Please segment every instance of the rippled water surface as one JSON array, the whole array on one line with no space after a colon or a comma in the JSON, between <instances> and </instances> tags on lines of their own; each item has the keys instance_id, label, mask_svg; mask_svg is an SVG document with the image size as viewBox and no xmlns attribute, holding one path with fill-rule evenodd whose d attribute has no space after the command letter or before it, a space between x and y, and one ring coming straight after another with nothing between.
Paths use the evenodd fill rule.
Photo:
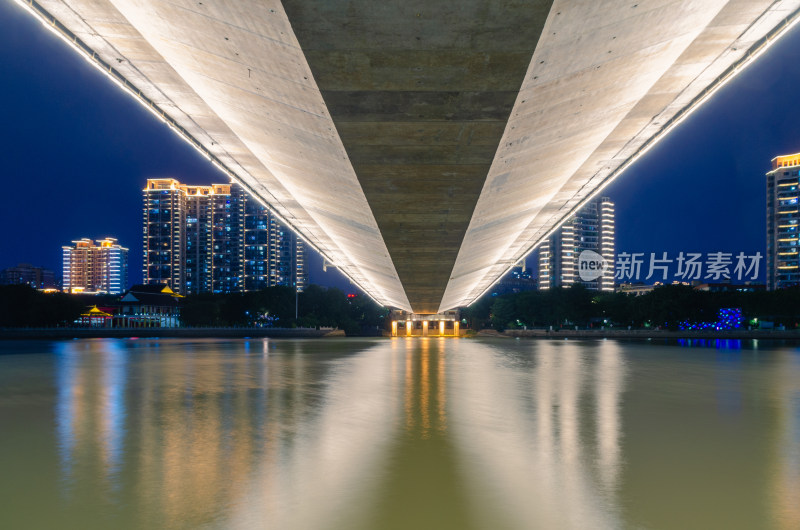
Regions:
<instances>
[{"instance_id":1,"label":"rippled water surface","mask_svg":"<svg viewBox=\"0 0 800 530\"><path fill-rule=\"evenodd\" d=\"M372 529L662 528L667 529L800 528L800 349L795 345L729 341L662 343L651 342L436 339L371 340L85 340L0 343L0 528L199 528Z\"/></svg>"}]
</instances>

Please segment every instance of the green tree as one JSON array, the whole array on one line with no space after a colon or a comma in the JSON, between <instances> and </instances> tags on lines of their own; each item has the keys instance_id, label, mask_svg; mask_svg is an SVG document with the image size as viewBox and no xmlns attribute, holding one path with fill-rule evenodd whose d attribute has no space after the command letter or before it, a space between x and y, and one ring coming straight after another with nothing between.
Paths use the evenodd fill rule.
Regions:
<instances>
[{"instance_id":1,"label":"green tree","mask_svg":"<svg viewBox=\"0 0 800 530\"><path fill-rule=\"evenodd\" d=\"M503 295L495 298L494 302L491 307L491 323L493 328L498 331L502 331L512 325L512 321L516 319L517 313L513 295Z\"/></svg>"}]
</instances>

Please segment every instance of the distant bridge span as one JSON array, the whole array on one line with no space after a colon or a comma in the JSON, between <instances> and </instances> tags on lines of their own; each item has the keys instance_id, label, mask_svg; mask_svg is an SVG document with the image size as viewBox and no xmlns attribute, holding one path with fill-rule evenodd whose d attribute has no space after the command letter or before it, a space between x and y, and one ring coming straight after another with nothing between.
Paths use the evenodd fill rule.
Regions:
<instances>
[{"instance_id":1,"label":"distant bridge span","mask_svg":"<svg viewBox=\"0 0 800 530\"><path fill-rule=\"evenodd\" d=\"M38 0L16 0L230 175L265 202L331 263L382 304L418 313L434 313L470 304L571 214L798 20L800 0L381 0Z\"/></svg>"}]
</instances>

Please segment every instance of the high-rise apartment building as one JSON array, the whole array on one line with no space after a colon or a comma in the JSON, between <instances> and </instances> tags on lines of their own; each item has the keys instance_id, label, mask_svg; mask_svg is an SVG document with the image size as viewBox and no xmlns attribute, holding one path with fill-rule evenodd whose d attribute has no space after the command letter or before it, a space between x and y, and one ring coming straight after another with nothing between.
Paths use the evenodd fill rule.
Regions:
<instances>
[{"instance_id":1,"label":"high-rise apartment building","mask_svg":"<svg viewBox=\"0 0 800 530\"><path fill-rule=\"evenodd\" d=\"M264 207L250 196L241 186L232 185L231 193L243 210L240 214L241 237L239 238L240 252L243 257L242 264L243 291L249 291L280 285L297 286L300 292L307 284L307 272L305 260L305 247L302 241L290 230L282 224Z\"/></svg>"},{"instance_id":2,"label":"high-rise apartment building","mask_svg":"<svg viewBox=\"0 0 800 530\"><path fill-rule=\"evenodd\" d=\"M128 249L118 244L115 238L106 238L96 242L88 238L72 241L72 246L62 246L63 268L63 291L68 292L94 292L114 294L120 294L127 288L128 256Z\"/></svg>"},{"instance_id":3,"label":"high-rise apartment building","mask_svg":"<svg viewBox=\"0 0 800 530\"><path fill-rule=\"evenodd\" d=\"M181 186L186 196L184 293L209 292L233 292L242 290L241 265L242 257L241 244L243 216L243 198L232 196L232 184L216 184L209 186Z\"/></svg>"},{"instance_id":4,"label":"high-rise apartment building","mask_svg":"<svg viewBox=\"0 0 800 530\"><path fill-rule=\"evenodd\" d=\"M21 263L16 266L7 268L0 271L0 284L10 285L19 284L26 284L38 289L52 289L56 287L57 283L53 271L42 267L36 267L30 264L25 263Z\"/></svg>"},{"instance_id":5,"label":"high-rise apartment building","mask_svg":"<svg viewBox=\"0 0 800 530\"><path fill-rule=\"evenodd\" d=\"M767 272L767 289L771 290L800 285L800 248L798 244L800 217L798 210L798 197L800 193L800 153L790 155L778 156L772 160L772 170L767 173L767 206L766 210L767 232L766 242Z\"/></svg>"},{"instance_id":6,"label":"high-rise apartment building","mask_svg":"<svg viewBox=\"0 0 800 530\"><path fill-rule=\"evenodd\" d=\"M607 197L600 197L589 202L558 229L539 247L539 272L538 283L539 289L566 287L576 283L583 283L589 290L606 291L614 291L615 235L615 216L614 203ZM602 270L595 267L602 260L606 265Z\"/></svg>"},{"instance_id":7,"label":"high-rise apartment building","mask_svg":"<svg viewBox=\"0 0 800 530\"><path fill-rule=\"evenodd\" d=\"M175 179L148 180L144 192L144 202L143 215L144 219L143 262L143 277L146 283L166 283L176 292L184 292L186 237L186 192Z\"/></svg>"},{"instance_id":8,"label":"high-rise apartment building","mask_svg":"<svg viewBox=\"0 0 800 530\"><path fill-rule=\"evenodd\" d=\"M164 283L180 293L252 291L278 285L296 286L301 291L307 283L303 242L284 226L262 205L237 184L215 184L208 186L185 185L174 179L148 179L144 194L144 279L146 283Z\"/></svg>"}]
</instances>

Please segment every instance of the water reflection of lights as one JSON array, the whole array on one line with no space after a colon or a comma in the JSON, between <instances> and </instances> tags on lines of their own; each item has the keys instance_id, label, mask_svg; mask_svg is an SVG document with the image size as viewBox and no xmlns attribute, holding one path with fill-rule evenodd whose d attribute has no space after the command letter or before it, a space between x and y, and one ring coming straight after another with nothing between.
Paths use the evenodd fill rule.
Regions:
<instances>
[{"instance_id":1,"label":"water reflection of lights","mask_svg":"<svg viewBox=\"0 0 800 530\"><path fill-rule=\"evenodd\" d=\"M111 341L63 342L56 360L57 401L55 411L62 481L68 493L78 465L84 482L87 469L98 468L103 490L115 491L122 487L121 471L135 478L135 496L142 503L138 511L142 526L197 526L217 520L221 508L233 505L244 507L227 513L225 526L248 526L248 522L269 521L279 528L313 528L326 525L337 514L342 515L354 497L367 496L384 447L399 424L396 369L398 354L378 355L366 353L338 358L329 366L331 373L320 372L320 358L311 363L297 343L285 343L282 350L270 352L269 357L247 355L244 343L232 352L230 344L212 342L185 343L166 357L152 352L158 344ZM133 356L124 347L146 349L145 355ZM298 509L310 501L315 510ZM269 351L267 340L261 349Z\"/></svg>"},{"instance_id":2,"label":"water reflection of lights","mask_svg":"<svg viewBox=\"0 0 800 530\"><path fill-rule=\"evenodd\" d=\"M81 438L77 428L84 420L82 416L85 412L85 406L83 402L83 372L79 366L79 357L73 342L61 342L57 344L56 357L56 371L57 399L55 409L55 418L57 439L62 477L68 486L72 486L73 474L73 466L76 456L76 449L81 442Z\"/></svg>"},{"instance_id":3,"label":"water reflection of lights","mask_svg":"<svg viewBox=\"0 0 800 530\"><path fill-rule=\"evenodd\" d=\"M403 393L405 424L406 433L411 436L426 439L432 436L434 432L441 434L445 432L447 424L446 413L446 401L445 352L448 339L440 338L421 338L407 339L401 346L405 360L405 375Z\"/></svg>"},{"instance_id":4,"label":"water reflection of lights","mask_svg":"<svg viewBox=\"0 0 800 530\"><path fill-rule=\"evenodd\" d=\"M153 364L145 356L132 365L130 354L113 342L93 342L97 355L65 349L59 359L58 432L65 478L84 444L97 443L105 478L113 484L125 462L136 469L138 496L147 503L142 524L204 524L212 521L231 527L249 527L268 520L278 528L315 528L350 525L350 507L372 505L382 477L380 472L401 425L413 440L448 436L475 470L467 487L478 495L492 489L497 503L482 501L523 526L535 520L555 526L615 526L618 522L613 508L620 463L619 397L624 387L624 364L614 342L601 343L596 361L587 360L576 343L541 343L532 357L514 357L479 342L419 339L388 342L329 363L311 362L295 343L265 356L212 354L201 344ZM140 410L141 424L135 421L137 450L124 454L132 421L125 409ZM454 381L445 374L454 362L460 375ZM592 412L582 406L589 391L595 404ZM137 391L125 393L132 378L137 381ZM507 363L530 362L530 370ZM86 412L97 412L97 428ZM237 507L220 514L219 505Z\"/></svg>"},{"instance_id":5,"label":"water reflection of lights","mask_svg":"<svg viewBox=\"0 0 800 530\"><path fill-rule=\"evenodd\" d=\"M250 341L250 355L242 342L182 341L177 349L167 341L74 341L59 343L55 358L55 430L63 489L71 503L81 491L134 505L140 527L194 526L304 528L365 528L361 517L387 493L387 467L399 462L399 442L449 448L480 526L522 528L624 528L622 482L633 479L627 472L624 477L622 396L636 391L640 366L624 353L626 345L615 341L509 341L501 343L431 338L398 339L356 343L355 351L328 353L330 342ZM769 448L769 469L762 475L774 527L800 528L800 352L790 347L752 352L761 364L748 372L749 355L734 347L699 356L683 351L680 367L701 376L709 406L724 427L746 421L755 397L769 395L769 432L748 448ZM629 444L641 439L634 425L627 425ZM653 494L636 489L644 499Z\"/></svg>"},{"instance_id":6,"label":"water reflection of lights","mask_svg":"<svg viewBox=\"0 0 800 530\"><path fill-rule=\"evenodd\" d=\"M57 346L56 375L58 387L58 399L55 406L55 418L62 476L67 484L71 482L75 463L91 465L96 463L82 461L88 446L97 445L103 477L110 488L115 491L118 486L117 476L121 470L124 454L126 410L125 401L126 377L125 373L126 353L120 346L118 341L108 340L62 342Z\"/></svg>"},{"instance_id":7,"label":"water reflection of lights","mask_svg":"<svg viewBox=\"0 0 800 530\"><path fill-rule=\"evenodd\" d=\"M431 419L430 410L430 345L428 339L421 339L420 379L419 400L419 409L421 417L421 437L424 439L430 437L430 423Z\"/></svg>"},{"instance_id":8,"label":"water reflection of lights","mask_svg":"<svg viewBox=\"0 0 800 530\"><path fill-rule=\"evenodd\" d=\"M270 388L283 387L285 392L280 403L272 396L268 423L258 465L253 471L233 504L237 507L223 523L225 527L245 528L262 526L267 520L273 528L309 528L350 527L349 520L354 517L352 506L369 506L380 477L381 461L386 456L387 446L394 438L400 418L396 393L400 390L397 377L398 357L403 352L379 346L350 357L337 360L333 371L327 374L323 382L308 381L308 364L287 380L286 375L269 377ZM313 407L297 408L292 405L313 397ZM309 396L308 390L321 383L321 387Z\"/></svg>"},{"instance_id":9,"label":"water reflection of lights","mask_svg":"<svg viewBox=\"0 0 800 530\"><path fill-rule=\"evenodd\" d=\"M742 349L742 340L738 339L678 339L677 344L682 347L716 348L717 349ZM757 347L757 340L753 339L754 346Z\"/></svg>"},{"instance_id":10,"label":"water reflection of lights","mask_svg":"<svg viewBox=\"0 0 800 530\"><path fill-rule=\"evenodd\" d=\"M451 382L451 392L459 398L450 400L451 430L473 473L470 482L473 495L479 498L489 494L498 501L494 509L506 516L511 527L529 527L534 520L541 528L617 528L622 526L615 499L621 466L620 445L621 429L620 398L625 386L625 363L616 343L611 341L597 342L596 356L585 356L586 347L572 342L521 343L510 357L506 349L486 352L487 347L477 343L464 346L458 361L474 364L468 369L450 367L460 377ZM591 389L594 396L594 429L584 394ZM488 521L497 519L497 513L478 515ZM518 363L530 363L530 370L520 370Z\"/></svg>"},{"instance_id":11,"label":"water reflection of lights","mask_svg":"<svg viewBox=\"0 0 800 530\"><path fill-rule=\"evenodd\" d=\"M624 390L625 367L621 353L617 351L618 345L604 341L597 361L595 385L597 441L598 468L600 479L605 491L609 493L614 492L618 485L621 462L620 438L622 430L622 426L620 417L621 397Z\"/></svg>"},{"instance_id":12,"label":"water reflection of lights","mask_svg":"<svg viewBox=\"0 0 800 530\"><path fill-rule=\"evenodd\" d=\"M125 401L127 353L121 348L118 341L107 341L102 346L103 354L105 358L101 368L101 389L102 417L100 435L102 441L103 457L108 481L114 488L118 488L117 476L121 470L126 428L125 429L126 410Z\"/></svg>"},{"instance_id":13,"label":"water reflection of lights","mask_svg":"<svg viewBox=\"0 0 800 530\"><path fill-rule=\"evenodd\" d=\"M774 438L776 444L773 454L773 467L770 474L773 478L771 497L776 528L789 530L800 528L800 355L795 351L783 351L779 355L775 368L772 396L778 413L777 434Z\"/></svg>"}]
</instances>

